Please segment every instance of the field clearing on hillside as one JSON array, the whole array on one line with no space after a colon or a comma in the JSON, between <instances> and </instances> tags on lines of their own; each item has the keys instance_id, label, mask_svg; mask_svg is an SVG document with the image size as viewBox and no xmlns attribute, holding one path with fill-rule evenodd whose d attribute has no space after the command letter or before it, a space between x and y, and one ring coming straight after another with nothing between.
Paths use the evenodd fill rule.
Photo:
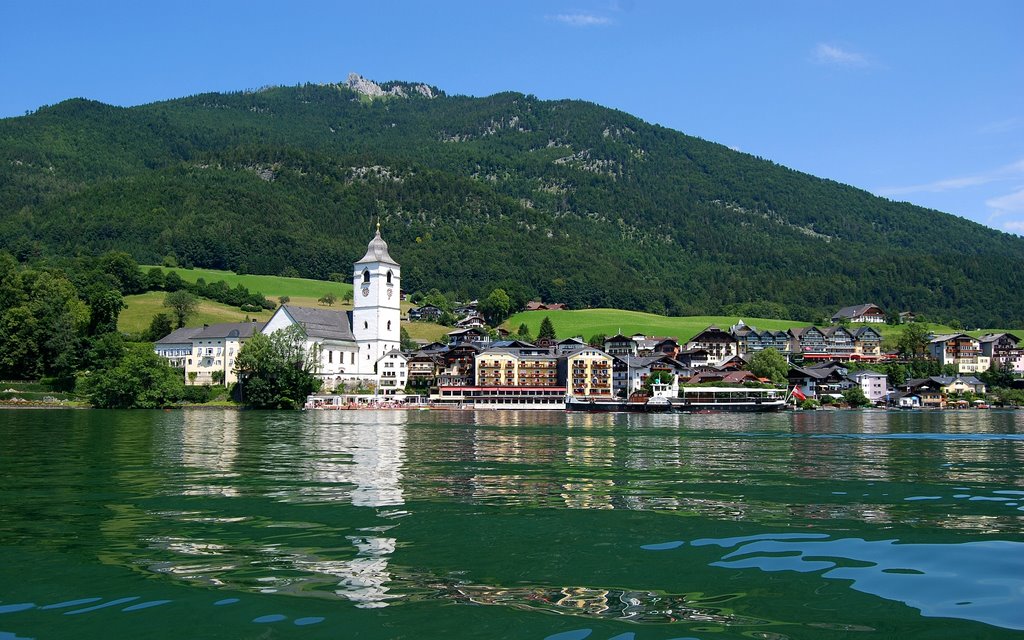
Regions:
<instances>
[{"instance_id":1,"label":"field clearing on hillside","mask_svg":"<svg viewBox=\"0 0 1024 640\"><path fill-rule=\"evenodd\" d=\"M123 332L139 332L148 329L154 315L158 313L171 313L163 304L166 292L152 292L124 297L126 306L121 312L118 322L118 329ZM199 302L197 313L189 319L188 326L244 321L247 316L262 321L268 320L273 312L268 310L257 313L246 313L237 308L203 298Z\"/></svg>"},{"instance_id":2,"label":"field clearing on hillside","mask_svg":"<svg viewBox=\"0 0 1024 640\"><path fill-rule=\"evenodd\" d=\"M196 268L190 269L161 267L165 273L175 271L184 281L193 283L202 277L208 284L223 280L231 287L240 284L252 292L259 292L275 303L280 296L290 296L291 303L303 306L316 306L318 299L328 293L332 293L340 300L346 291L351 291L353 287L350 283L343 283L300 278L249 274L241 275L226 271ZM141 267L144 273L153 267L150 264Z\"/></svg>"},{"instance_id":3,"label":"field clearing on hillside","mask_svg":"<svg viewBox=\"0 0 1024 640\"><path fill-rule=\"evenodd\" d=\"M418 340L423 340L429 342L438 341L454 328L433 323L425 322L410 322L402 321L401 327L406 329L411 339Z\"/></svg>"},{"instance_id":4,"label":"field clearing on hillside","mask_svg":"<svg viewBox=\"0 0 1024 640\"><path fill-rule=\"evenodd\" d=\"M650 336L667 336L686 341L710 325L715 325L726 331L740 319L727 316L706 316L668 317L639 312L611 309L589 309L566 311L534 311L515 314L502 325L513 333L525 322L535 337L545 316L550 318L559 339L582 336L585 340L596 334L614 335L620 332L625 335L640 333ZM810 323L788 320L753 318L743 318L745 323L760 330L785 330L796 327L808 327ZM879 324L857 324L848 325L851 330L870 325L880 332L884 340L895 340L901 333L904 327ZM975 337L988 333L1014 332L1020 335L1022 330L985 329L966 332ZM937 334L957 332L946 325L929 324L929 328Z\"/></svg>"}]
</instances>

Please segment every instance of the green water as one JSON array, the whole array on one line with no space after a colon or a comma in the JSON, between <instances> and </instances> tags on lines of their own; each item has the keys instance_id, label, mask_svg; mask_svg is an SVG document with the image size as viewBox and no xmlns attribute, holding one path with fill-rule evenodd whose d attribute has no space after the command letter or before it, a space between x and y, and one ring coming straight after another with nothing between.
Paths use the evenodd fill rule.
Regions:
<instances>
[{"instance_id":1,"label":"green water","mask_svg":"<svg viewBox=\"0 0 1024 640\"><path fill-rule=\"evenodd\" d=\"M744 416L726 414L682 416L596 415L530 412L331 412L275 413L220 411L0 411L0 638L454 638L595 639L1020 638L1024 622L1024 412L972 411L940 413L829 412Z\"/></svg>"}]
</instances>

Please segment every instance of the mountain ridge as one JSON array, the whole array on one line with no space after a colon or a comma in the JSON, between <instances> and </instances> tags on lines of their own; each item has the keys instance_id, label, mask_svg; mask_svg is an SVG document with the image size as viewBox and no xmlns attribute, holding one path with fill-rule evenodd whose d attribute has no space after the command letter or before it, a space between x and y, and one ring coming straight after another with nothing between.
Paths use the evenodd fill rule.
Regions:
<instances>
[{"instance_id":1,"label":"mountain ridge","mask_svg":"<svg viewBox=\"0 0 1024 640\"><path fill-rule=\"evenodd\" d=\"M869 301L894 310L914 310L941 319L991 326L1023 323L1024 240L951 215L879 198L863 190L806 174L597 105L575 100L546 101L511 91L484 97L450 96L432 87L433 99L409 89L418 83L373 83L385 93L399 86L408 95L371 99L341 83L202 94L126 108L76 98L0 123L0 246L24 259L41 254L126 250L141 262L160 262L166 255L195 266L278 274L291 269L300 275L325 278L329 272L346 272L378 217L404 268L406 290L437 288L478 297L501 285L520 296L564 301L575 307L609 306L681 315L729 311L815 320L841 306Z\"/></svg>"}]
</instances>

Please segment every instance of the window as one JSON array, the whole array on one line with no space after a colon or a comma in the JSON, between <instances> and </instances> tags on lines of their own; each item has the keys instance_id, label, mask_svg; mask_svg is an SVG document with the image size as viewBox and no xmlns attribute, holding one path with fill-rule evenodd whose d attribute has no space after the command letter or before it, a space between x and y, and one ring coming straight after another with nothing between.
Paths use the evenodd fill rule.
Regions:
<instances>
[{"instance_id":1,"label":"window","mask_svg":"<svg viewBox=\"0 0 1024 640\"><path fill-rule=\"evenodd\" d=\"M364 270L362 274L362 282L365 283L369 283L370 281L370 274L368 270Z\"/></svg>"},{"instance_id":2,"label":"window","mask_svg":"<svg viewBox=\"0 0 1024 640\"><path fill-rule=\"evenodd\" d=\"M366 321L364 321L364 329L368 329L368 322Z\"/></svg>"},{"instance_id":3,"label":"window","mask_svg":"<svg viewBox=\"0 0 1024 640\"><path fill-rule=\"evenodd\" d=\"M328 353L328 363L331 364L333 363L333 351L329 350L328 349L327 355Z\"/></svg>"},{"instance_id":4,"label":"window","mask_svg":"<svg viewBox=\"0 0 1024 640\"><path fill-rule=\"evenodd\" d=\"M391 325L392 325L391 321L388 321L387 324L387 330L390 331L391 329Z\"/></svg>"},{"instance_id":5,"label":"window","mask_svg":"<svg viewBox=\"0 0 1024 640\"><path fill-rule=\"evenodd\" d=\"M386 281L388 285L392 285L392 272L393 271L389 270L386 275Z\"/></svg>"}]
</instances>

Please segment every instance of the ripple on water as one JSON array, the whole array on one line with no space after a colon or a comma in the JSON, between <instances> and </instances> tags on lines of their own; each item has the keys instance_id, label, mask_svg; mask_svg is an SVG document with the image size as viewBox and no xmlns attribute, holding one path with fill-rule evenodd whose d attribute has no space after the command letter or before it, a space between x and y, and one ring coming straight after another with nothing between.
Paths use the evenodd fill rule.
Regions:
<instances>
[{"instance_id":1,"label":"ripple on water","mask_svg":"<svg viewBox=\"0 0 1024 640\"><path fill-rule=\"evenodd\" d=\"M853 589L903 603L920 610L923 616L957 618L977 621L1009 629L1024 630L1024 543L1005 541L984 541L955 544L903 544L896 540L871 541L859 538L812 540L766 534L761 536L749 536L744 543L733 539L693 541L692 546L714 543L724 547L739 546L711 566L737 569L756 568L766 571L823 571L822 577L850 581ZM865 564L862 566L848 566L850 560ZM821 558L836 558L836 563Z\"/></svg>"}]
</instances>

